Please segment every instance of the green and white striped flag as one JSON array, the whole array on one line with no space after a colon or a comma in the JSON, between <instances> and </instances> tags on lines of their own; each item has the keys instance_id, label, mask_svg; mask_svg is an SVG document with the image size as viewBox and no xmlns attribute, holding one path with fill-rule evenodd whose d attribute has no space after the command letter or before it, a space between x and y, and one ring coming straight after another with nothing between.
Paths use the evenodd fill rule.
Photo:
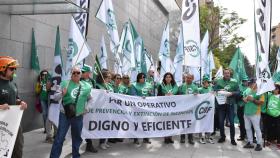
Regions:
<instances>
[{"instance_id":1,"label":"green and white striped flag","mask_svg":"<svg viewBox=\"0 0 280 158\"><path fill-rule=\"evenodd\" d=\"M102 35L100 46L100 50L99 55L98 57L100 62L101 68L102 69L107 69L107 51L105 43L104 36Z\"/></svg>"}]
</instances>

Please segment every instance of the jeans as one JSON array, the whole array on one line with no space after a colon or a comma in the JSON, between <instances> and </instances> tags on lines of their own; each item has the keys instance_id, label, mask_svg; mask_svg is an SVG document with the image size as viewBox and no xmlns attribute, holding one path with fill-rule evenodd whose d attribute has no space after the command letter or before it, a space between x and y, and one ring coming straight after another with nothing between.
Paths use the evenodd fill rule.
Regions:
<instances>
[{"instance_id":1,"label":"jeans","mask_svg":"<svg viewBox=\"0 0 280 158\"><path fill-rule=\"evenodd\" d=\"M237 111L237 115L239 120L240 128L239 126L240 130L240 138L244 139L246 135L245 125L244 120L244 106L238 106L237 109L238 107Z\"/></svg>"},{"instance_id":2,"label":"jeans","mask_svg":"<svg viewBox=\"0 0 280 158\"><path fill-rule=\"evenodd\" d=\"M48 117L48 102L43 100L40 100L42 109L43 120L44 122L43 121L44 125L44 128L46 128L46 121Z\"/></svg>"},{"instance_id":3,"label":"jeans","mask_svg":"<svg viewBox=\"0 0 280 158\"><path fill-rule=\"evenodd\" d=\"M260 115L254 115L250 116L244 115L244 119L246 132L248 140L248 142L253 143L252 124L256 133L257 140L257 144L261 144L262 142L262 135L260 127Z\"/></svg>"},{"instance_id":4,"label":"jeans","mask_svg":"<svg viewBox=\"0 0 280 158\"><path fill-rule=\"evenodd\" d=\"M64 113L60 113L59 120L59 124L57 134L53 143L51 151L50 158L59 158L61 154L63 143L65 139L65 137L70 126L71 124L71 128L72 146L72 157L75 158L80 158L79 149L80 146L82 142L81 134L83 125L83 116L77 116L73 118L69 119L67 119Z\"/></svg>"},{"instance_id":5,"label":"jeans","mask_svg":"<svg viewBox=\"0 0 280 158\"><path fill-rule=\"evenodd\" d=\"M235 135L234 118L234 105L228 104L222 104L224 105L219 105L218 108L219 118L219 122L220 134L222 138L223 138L227 137L225 135L224 124L226 117L227 114L230 124L230 139L233 140L234 140Z\"/></svg>"}]
</instances>

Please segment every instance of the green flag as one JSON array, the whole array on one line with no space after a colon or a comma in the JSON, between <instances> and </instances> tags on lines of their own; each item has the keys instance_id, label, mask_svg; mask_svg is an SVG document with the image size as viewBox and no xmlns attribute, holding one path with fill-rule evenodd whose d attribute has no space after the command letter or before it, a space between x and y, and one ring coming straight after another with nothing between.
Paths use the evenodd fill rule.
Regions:
<instances>
[{"instance_id":1,"label":"green flag","mask_svg":"<svg viewBox=\"0 0 280 158\"><path fill-rule=\"evenodd\" d=\"M31 51L31 69L35 70L38 74L40 71L40 67L38 58L37 49L36 45L35 38L34 28L32 28L32 36Z\"/></svg>"},{"instance_id":2,"label":"green flag","mask_svg":"<svg viewBox=\"0 0 280 158\"><path fill-rule=\"evenodd\" d=\"M244 79L248 79L248 76L247 76L244 64L244 57L239 47L238 47L230 63L229 67L234 71L233 74L233 78L237 80L239 83Z\"/></svg>"},{"instance_id":3,"label":"green flag","mask_svg":"<svg viewBox=\"0 0 280 158\"><path fill-rule=\"evenodd\" d=\"M97 79L96 78L99 73L101 73L101 67L97 54L95 58L95 63L93 69L93 79Z\"/></svg>"}]
</instances>

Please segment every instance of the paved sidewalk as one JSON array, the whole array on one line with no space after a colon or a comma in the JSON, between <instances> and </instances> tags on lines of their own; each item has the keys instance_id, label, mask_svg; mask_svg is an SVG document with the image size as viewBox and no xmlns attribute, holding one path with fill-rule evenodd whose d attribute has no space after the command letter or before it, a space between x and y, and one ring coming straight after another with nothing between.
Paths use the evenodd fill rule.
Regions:
<instances>
[{"instance_id":1,"label":"paved sidewalk","mask_svg":"<svg viewBox=\"0 0 280 158\"><path fill-rule=\"evenodd\" d=\"M81 158L89 158L93 157L100 158L213 158L238 158L242 157L247 158L280 158L280 151L275 146L263 148L263 150L259 152L256 151L242 148L245 142L238 142L237 146L232 146L229 140L222 144L217 143L218 136L215 137L215 144L200 144L196 138L195 140L196 142L194 146L187 144L180 144L178 135L174 139L176 143L172 144L164 144L162 138L151 139L152 144L147 145L143 145L137 146L132 143L134 141L127 139L121 143L111 144L112 148L105 150L98 148L98 153L93 154L91 153L85 152L85 141L80 148ZM24 158L48 158L52 145L44 142L45 134L43 134L43 129L38 130L32 131L24 134L25 141L24 148ZM62 153L61 158L71 158L71 142L68 138L64 144ZM98 143L97 141L94 141L94 146L96 147ZM229 135L228 127L226 132ZM239 135L237 132L236 137Z\"/></svg>"}]
</instances>

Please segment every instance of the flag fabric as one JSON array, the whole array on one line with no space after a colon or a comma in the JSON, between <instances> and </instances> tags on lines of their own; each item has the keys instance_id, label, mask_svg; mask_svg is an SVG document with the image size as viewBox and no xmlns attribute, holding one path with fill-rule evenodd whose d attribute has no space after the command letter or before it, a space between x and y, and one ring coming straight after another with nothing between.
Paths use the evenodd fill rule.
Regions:
<instances>
[{"instance_id":1,"label":"flag fabric","mask_svg":"<svg viewBox=\"0 0 280 158\"><path fill-rule=\"evenodd\" d=\"M118 54L119 52L122 56L122 61L123 65L122 70L122 74L126 75L130 75L132 69L136 67L135 55L134 50L135 52L134 45L134 41L131 30L130 24L128 22L126 23L125 24L121 35L120 44L118 48Z\"/></svg>"},{"instance_id":2,"label":"flag fabric","mask_svg":"<svg viewBox=\"0 0 280 158\"><path fill-rule=\"evenodd\" d=\"M220 67L216 73L215 76L216 79L223 78L223 69L221 65Z\"/></svg>"},{"instance_id":3,"label":"flag fabric","mask_svg":"<svg viewBox=\"0 0 280 158\"><path fill-rule=\"evenodd\" d=\"M174 78L178 86L182 84L183 80L182 76L183 74L183 69L184 55L183 40L182 36L183 38L182 31L182 27L180 27L180 33L178 39L176 51L176 56L174 58L174 66L175 70L174 74Z\"/></svg>"},{"instance_id":4,"label":"flag fabric","mask_svg":"<svg viewBox=\"0 0 280 158\"><path fill-rule=\"evenodd\" d=\"M100 62L101 69L107 69L107 57L108 59L107 55L107 51L105 43L104 36L102 35L100 46L99 55L98 57Z\"/></svg>"},{"instance_id":5,"label":"flag fabric","mask_svg":"<svg viewBox=\"0 0 280 158\"><path fill-rule=\"evenodd\" d=\"M60 34L59 27L57 27L56 37L55 48L54 57L54 61L53 65L51 83L52 81L52 86L50 92L50 103L48 119L52 122L58 127L58 123L59 121L57 116L59 116L60 108L60 102L55 99L55 94L56 94L62 80L63 75L64 75L62 58L61 55Z\"/></svg>"},{"instance_id":6,"label":"flag fabric","mask_svg":"<svg viewBox=\"0 0 280 158\"><path fill-rule=\"evenodd\" d=\"M73 66L77 65L79 63L88 56L91 51L91 50L80 31L77 24L74 19L75 18L71 18L71 25L68 43L67 60L66 68L66 72L68 79L70 76L70 72Z\"/></svg>"},{"instance_id":7,"label":"flag fabric","mask_svg":"<svg viewBox=\"0 0 280 158\"><path fill-rule=\"evenodd\" d=\"M200 68L198 67L187 67L187 72L193 75L194 77L194 78L193 82L199 84L200 84L201 79L200 75L201 77L200 72Z\"/></svg>"},{"instance_id":8,"label":"flag fabric","mask_svg":"<svg viewBox=\"0 0 280 158\"><path fill-rule=\"evenodd\" d=\"M277 67L276 72L280 72L280 48L279 46L276 58L277 60Z\"/></svg>"},{"instance_id":9,"label":"flag fabric","mask_svg":"<svg viewBox=\"0 0 280 158\"><path fill-rule=\"evenodd\" d=\"M212 78L212 70L215 69L215 65L214 58L212 51L211 50L208 54L208 59L207 57L208 60L207 65L206 74L210 76L210 81Z\"/></svg>"},{"instance_id":10,"label":"flag fabric","mask_svg":"<svg viewBox=\"0 0 280 158\"><path fill-rule=\"evenodd\" d=\"M154 61L151 54L146 51L148 50L144 49L145 55L145 59L146 63L147 71L152 70L156 71L155 70L155 68Z\"/></svg>"},{"instance_id":11,"label":"flag fabric","mask_svg":"<svg viewBox=\"0 0 280 158\"><path fill-rule=\"evenodd\" d=\"M233 78L237 80L238 83L242 83L241 82L243 78L248 78L245 68L244 63L244 56L239 47L236 50L234 55L231 61L229 66L233 71Z\"/></svg>"},{"instance_id":12,"label":"flag fabric","mask_svg":"<svg viewBox=\"0 0 280 158\"><path fill-rule=\"evenodd\" d=\"M96 54L95 61L93 68L93 79L96 79L97 75L102 72L100 71L102 70L101 67L101 65L99 61L98 57Z\"/></svg>"},{"instance_id":13,"label":"flag fabric","mask_svg":"<svg viewBox=\"0 0 280 158\"><path fill-rule=\"evenodd\" d=\"M115 54L117 50L117 48L119 44L119 38L116 21L115 17L115 13L113 7L112 1L110 0L103 0L97 12L96 17L97 18L103 22L106 25L107 31L110 37L110 46L111 52Z\"/></svg>"},{"instance_id":14,"label":"flag fabric","mask_svg":"<svg viewBox=\"0 0 280 158\"><path fill-rule=\"evenodd\" d=\"M88 23L88 13L86 12L80 12L82 13L74 14L73 15L75 20L84 38L85 36L86 38L86 34ZM82 8L88 9L89 7L89 0L76 0L76 4Z\"/></svg>"},{"instance_id":15,"label":"flag fabric","mask_svg":"<svg viewBox=\"0 0 280 158\"><path fill-rule=\"evenodd\" d=\"M32 28L32 35L31 50L31 69L35 70L37 73L40 73L40 66L38 57L36 43L35 39L35 35L34 28Z\"/></svg>"},{"instance_id":16,"label":"flag fabric","mask_svg":"<svg viewBox=\"0 0 280 158\"><path fill-rule=\"evenodd\" d=\"M192 67L200 67L201 65L200 43L200 36L199 15L199 7L198 0L193 0L191 1L187 0L183 0L182 3L182 14L181 18L183 27L184 50L185 57L184 64L184 65Z\"/></svg>"},{"instance_id":17,"label":"flag fabric","mask_svg":"<svg viewBox=\"0 0 280 158\"><path fill-rule=\"evenodd\" d=\"M207 70L209 65L208 57L208 53L209 39L209 35L208 30L207 30L201 43L201 61L202 73L202 77L205 73L206 75L209 70Z\"/></svg>"},{"instance_id":18,"label":"flag fabric","mask_svg":"<svg viewBox=\"0 0 280 158\"><path fill-rule=\"evenodd\" d=\"M161 80L166 72L171 72L171 63L172 63L170 59L170 52L169 35L169 21L168 21L165 26L164 30L163 31L161 42L159 53L159 59L161 62L160 75Z\"/></svg>"},{"instance_id":19,"label":"flag fabric","mask_svg":"<svg viewBox=\"0 0 280 158\"><path fill-rule=\"evenodd\" d=\"M114 67L114 71L117 75L118 74L122 75L122 69L123 65L121 59L118 52L117 54L116 52L115 56Z\"/></svg>"},{"instance_id":20,"label":"flag fabric","mask_svg":"<svg viewBox=\"0 0 280 158\"><path fill-rule=\"evenodd\" d=\"M256 63L257 93L258 95L262 94L266 92L271 91L275 88L271 73L269 67L269 61L268 63L269 57L270 41L271 19L271 4L272 2L268 0L267 1L259 0L255 0L254 3L254 18L256 49Z\"/></svg>"}]
</instances>

